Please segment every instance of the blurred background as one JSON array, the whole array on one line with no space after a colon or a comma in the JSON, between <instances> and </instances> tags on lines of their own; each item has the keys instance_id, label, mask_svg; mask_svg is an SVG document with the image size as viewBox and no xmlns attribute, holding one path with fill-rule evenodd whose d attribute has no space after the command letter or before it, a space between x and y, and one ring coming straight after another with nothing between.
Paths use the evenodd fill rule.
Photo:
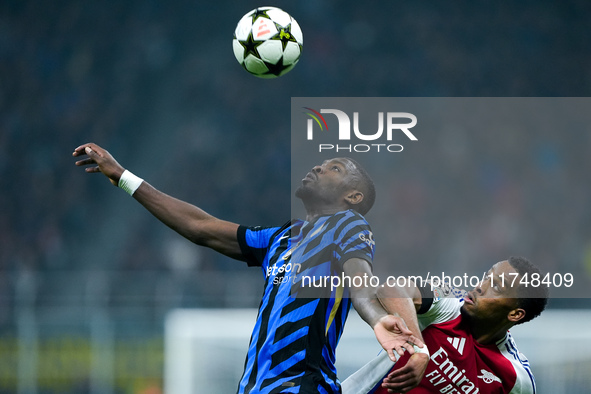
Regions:
<instances>
[{"instance_id":1,"label":"blurred background","mask_svg":"<svg viewBox=\"0 0 591 394\"><path fill-rule=\"evenodd\" d=\"M251 1L59 1L4 0L0 5L0 303L0 393L121 393L154 394L163 392L164 318L173 308L256 308L263 287L260 271L193 246L151 217L133 199L114 187L100 174L87 174L75 166L70 152L81 143L93 141L108 149L121 164L165 192L197 205L217 216L248 225L278 225L290 217L290 97L328 96L445 97L468 96L588 96L591 89L590 3L584 0L556 2L545 0L504 3L489 1L420 2L332 1L255 3ZM278 5L296 18L304 33L304 55L294 70L278 80L261 80L247 74L235 61L230 44L236 23L246 12L260 5ZM549 236L531 243L531 254L538 245L545 251L560 251L582 280L589 280L591 233L589 199L573 190L574 203L563 210L545 210L538 223L525 223L528 203L511 204L515 197L510 186L495 193L511 216L513 228L545 226L552 229ZM569 174L559 171L573 150L584 157L585 148L591 148L589 125L581 125L577 138L568 138L569 129L536 148L540 158L527 163L531 181L541 178L559 183L564 177L585 178L590 162L569 166ZM442 220L437 214L424 214L431 188L441 191L440 173L422 173L423 182L391 194L410 224L414 213L421 217L422 230ZM436 233L421 231L421 245L400 244L411 265L440 254L462 253L466 238L453 243L433 242ZM492 242L473 245L472 255L498 256L519 240L504 232L506 224L483 226ZM480 173L484 184L496 188L499 173L492 167ZM588 300L553 300L552 307L588 307ZM472 226L471 209L456 209L452 215ZM416 163L402 162L396 173L417 175ZM529 149L509 140L510 151L517 155ZM486 144L475 144L474 156L490 154ZM577 232L575 239L559 237L563 226ZM459 169L470 166L470 155L452 165ZM453 192L443 196L453 201Z\"/></svg>"}]
</instances>

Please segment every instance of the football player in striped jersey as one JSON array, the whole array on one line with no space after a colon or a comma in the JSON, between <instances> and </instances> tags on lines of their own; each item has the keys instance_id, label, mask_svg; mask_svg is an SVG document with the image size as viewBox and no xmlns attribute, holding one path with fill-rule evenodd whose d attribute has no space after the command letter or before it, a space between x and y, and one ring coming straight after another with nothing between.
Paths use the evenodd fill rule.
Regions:
<instances>
[{"instance_id":1,"label":"football player in striped jersey","mask_svg":"<svg viewBox=\"0 0 591 394\"><path fill-rule=\"evenodd\" d=\"M399 317L387 313L376 296L376 287L367 286L366 278L371 275L375 241L369 225L363 216L371 209L375 198L375 188L369 175L357 162L347 158L334 158L314 167L305 175L295 195L303 201L307 215L305 220L291 220L284 225L275 227L245 226L216 218L195 206L165 194L122 167L106 150L91 142L75 148L73 156L81 158L75 165L85 166L88 173L104 173L113 184L122 188L131 195L159 220L194 243L211 248L225 255L261 268L265 280L263 294L245 362L244 372L237 393L341 393L335 367L335 351L351 306L355 307L360 316L373 328L376 338L393 360L395 352L400 355L414 352L413 344L423 346ZM335 283L332 278L349 278L349 283ZM323 278L325 286L306 286L306 282L321 283ZM326 278L331 278L329 288Z\"/></svg>"}]
</instances>

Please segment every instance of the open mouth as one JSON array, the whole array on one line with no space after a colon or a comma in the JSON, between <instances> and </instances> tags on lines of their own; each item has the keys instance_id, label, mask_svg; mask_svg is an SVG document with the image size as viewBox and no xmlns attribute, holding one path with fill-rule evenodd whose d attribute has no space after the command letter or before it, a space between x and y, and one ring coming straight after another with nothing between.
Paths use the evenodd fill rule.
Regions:
<instances>
[{"instance_id":1,"label":"open mouth","mask_svg":"<svg viewBox=\"0 0 591 394\"><path fill-rule=\"evenodd\" d=\"M311 180L316 180L317 178L316 174L315 174L312 172L308 172L305 177L304 177L302 181Z\"/></svg>"}]
</instances>

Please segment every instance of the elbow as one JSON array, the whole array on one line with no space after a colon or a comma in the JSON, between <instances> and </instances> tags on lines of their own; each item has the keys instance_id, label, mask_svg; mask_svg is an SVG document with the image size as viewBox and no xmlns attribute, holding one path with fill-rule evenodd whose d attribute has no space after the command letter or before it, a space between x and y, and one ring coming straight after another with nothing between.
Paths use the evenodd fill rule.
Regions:
<instances>
[{"instance_id":1,"label":"elbow","mask_svg":"<svg viewBox=\"0 0 591 394\"><path fill-rule=\"evenodd\" d=\"M207 230L209 226L203 225L205 224L203 220L189 220L184 228L177 232L193 243L202 246L209 246L213 240L214 234L210 231Z\"/></svg>"},{"instance_id":2,"label":"elbow","mask_svg":"<svg viewBox=\"0 0 591 394\"><path fill-rule=\"evenodd\" d=\"M377 297L380 299L394 298L398 298L402 296L402 295L399 290L395 287L391 287L385 284L383 284L377 291Z\"/></svg>"},{"instance_id":3,"label":"elbow","mask_svg":"<svg viewBox=\"0 0 591 394\"><path fill-rule=\"evenodd\" d=\"M406 294L400 289L396 287L390 287L385 285L377 290L377 297L383 308L389 313L394 313L397 309L397 305L403 298L408 298Z\"/></svg>"}]
</instances>

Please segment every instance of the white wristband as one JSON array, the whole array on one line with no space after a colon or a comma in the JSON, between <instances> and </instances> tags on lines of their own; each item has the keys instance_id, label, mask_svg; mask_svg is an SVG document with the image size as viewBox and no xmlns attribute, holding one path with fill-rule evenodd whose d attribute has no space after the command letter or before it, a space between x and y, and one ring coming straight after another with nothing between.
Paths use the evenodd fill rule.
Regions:
<instances>
[{"instance_id":1,"label":"white wristband","mask_svg":"<svg viewBox=\"0 0 591 394\"><path fill-rule=\"evenodd\" d=\"M130 195L133 195L134 193L139 187L143 181L143 179L138 177L126 169L121 176L117 186L122 189Z\"/></svg>"},{"instance_id":2,"label":"white wristband","mask_svg":"<svg viewBox=\"0 0 591 394\"><path fill-rule=\"evenodd\" d=\"M421 353L426 354L429 358L430 356L430 354L428 349L425 343L422 348L419 347L415 345L413 345L413 350L414 348L415 353Z\"/></svg>"},{"instance_id":3,"label":"white wristband","mask_svg":"<svg viewBox=\"0 0 591 394\"><path fill-rule=\"evenodd\" d=\"M413 345L414 352L417 353L421 353L426 354L430 359L430 354L426 345L423 346L423 348L419 348L417 345ZM393 350L393 354L395 358L396 361L398 361L402 356L399 355L397 351ZM406 348L403 347L402 349L406 352Z\"/></svg>"}]
</instances>

